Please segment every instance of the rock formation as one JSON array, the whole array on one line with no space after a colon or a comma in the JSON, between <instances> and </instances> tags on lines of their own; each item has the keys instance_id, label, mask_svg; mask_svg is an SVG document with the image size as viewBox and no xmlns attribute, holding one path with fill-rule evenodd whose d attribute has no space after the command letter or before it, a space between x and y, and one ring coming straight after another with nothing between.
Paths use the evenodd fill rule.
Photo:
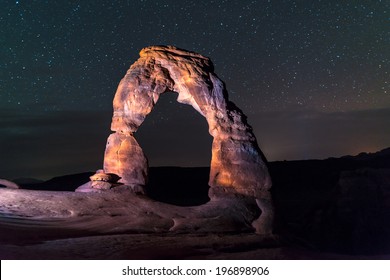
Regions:
<instances>
[{"instance_id":1,"label":"rock formation","mask_svg":"<svg viewBox=\"0 0 390 280\"><path fill-rule=\"evenodd\" d=\"M118 175L108 173L104 173L104 171L100 169L99 168L94 175L90 176L91 184L91 188L98 189L109 189L114 186L115 186L116 182L120 179Z\"/></svg>"},{"instance_id":2,"label":"rock formation","mask_svg":"<svg viewBox=\"0 0 390 280\"><path fill-rule=\"evenodd\" d=\"M11 181L4 179L0 179L0 185L5 186L7 188L15 189L19 189L20 187L19 185Z\"/></svg>"},{"instance_id":3,"label":"rock formation","mask_svg":"<svg viewBox=\"0 0 390 280\"><path fill-rule=\"evenodd\" d=\"M258 229L270 228L273 217L272 203L270 194L271 180L263 157L251 128L246 121L246 116L230 101L224 84L214 72L214 68L210 59L196 53L183 50L170 46L152 46L141 50L140 57L130 68L120 83L116 92L113 103L114 111L111 126L111 130L115 132L108 137L104 160L104 172L115 174L122 178L119 182L129 186L143 187L147 182L148 174L148 162L146 156L133 135L153 108L162 93L173 91L178 93L178 102L190 105L207 119L209 132L213 137L211 166L209 182L210 188L209 194L211 199L229 195L239 195L255 198L258 205L262 212L262 218L253 226Z\"/></svg>"},{"instance_id":4,"label":"rock formation","mask_svg":"<svg viewBox=\"0 0 390 280\"><path fill-rule=\"evenodd\" d=\"M115 187L116 188L120 186L125 188L120 188L130 190L134 193L140 194L144 194L144 190L142 186L134 185L127 185L123 186L123 183L118 183L120 177L115 174L111 173L105 173L103 169L98 169L95 174L89 177L90 181L78 187L74 192L100 192L105 190L109 190Z\"/></svg>"}]
</instances>

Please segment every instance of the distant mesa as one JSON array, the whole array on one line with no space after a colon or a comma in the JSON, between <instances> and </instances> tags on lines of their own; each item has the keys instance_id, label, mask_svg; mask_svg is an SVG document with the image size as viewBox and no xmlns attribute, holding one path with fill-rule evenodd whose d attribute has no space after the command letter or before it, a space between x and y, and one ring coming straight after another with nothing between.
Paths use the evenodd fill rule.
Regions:
<instances>
[{"instance_id":1,"label":"distant mesa","mask_svg":"<svg viewBox=\"0 0 390 280\"><path fill-rule=\"evenodd\" d=\"M44 182L45 181L33 178L16 178L18 179L13 179L12 181L19 185L34 184L39 184Z\"/></svg>"}]
</instances>

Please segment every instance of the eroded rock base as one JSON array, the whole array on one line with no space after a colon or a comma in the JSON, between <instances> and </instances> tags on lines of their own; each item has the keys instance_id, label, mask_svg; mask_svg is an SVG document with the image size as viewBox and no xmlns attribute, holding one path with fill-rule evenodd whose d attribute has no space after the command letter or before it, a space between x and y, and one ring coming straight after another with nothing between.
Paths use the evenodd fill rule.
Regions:
<instances>
[{"instance_id":1,"label":"eroded rock base","mask_svg":"<svg viewBox=\"0 0 390 280\"><path fill-rule=\"evenodd\" d=\"M229 196L222 198L214 198L207 203L199 206L187 207L182 207L159 202L152 200L146 196L132 193L125 185L106 191L84 193L80 192L60 192L0 189L0 212L3 223L6 219L8 224L28 224L29 228L45 227L63 231L67 235L78 234L85 232L100 234L105 233L144 233L173 232L177 233L212 232L256 232L252 224L261 215L255 198L241 196L237 197ZM6 230L6 226L2 226L2 230Z\"/></svg>"}]
</instances>

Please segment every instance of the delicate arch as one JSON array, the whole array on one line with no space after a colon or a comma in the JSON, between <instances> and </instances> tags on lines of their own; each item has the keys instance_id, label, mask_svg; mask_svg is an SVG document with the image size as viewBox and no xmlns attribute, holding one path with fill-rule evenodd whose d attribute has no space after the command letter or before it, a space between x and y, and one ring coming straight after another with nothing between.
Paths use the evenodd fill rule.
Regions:
<instances>
[{"instance_id":1,"label":"delicate arch","mask_svg":"<svg viewBox=\"0 0 390 280\"><path fill-rule=\"evenodd\" d=\"M143 185L147 184L148 168L147 158L133 135L153 108L162 93L169 91L174 91L178 93L177 101L191 106L206 118L209 128L209 132L213 137L209 184L211 188L209 195L213 196L223 193L235 193L257 197L270 197L269 192L271 185L270 177L263 157L251 128L247 123L246 118L242 111L229 101L224 83L216 76L212 62L207 58L199 54L183 50L170 46L152 46L141 50L140 57L130 68L120 83L116 92L113 103L114 112L110 129L115 132L108 137L104 160L104 172L113 173L121 176L121 182L127 185Z\"/></svg>"}]
</instances>

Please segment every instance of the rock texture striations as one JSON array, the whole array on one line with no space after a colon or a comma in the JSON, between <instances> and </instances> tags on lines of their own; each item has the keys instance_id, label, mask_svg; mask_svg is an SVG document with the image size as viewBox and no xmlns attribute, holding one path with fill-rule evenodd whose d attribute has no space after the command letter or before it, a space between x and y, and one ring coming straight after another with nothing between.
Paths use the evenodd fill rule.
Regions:
<instances>
[{"instance_id":1,"label":"rock texture striations","mask_svg":"<svg viewBox=\"0 0 390 280\"><path fill-rule=\"evenodd\" d=\"M248 124L242 111L229 101L225 85L215 74L213 65L210 59L196 53L183 50L170 46L152 46L141 50L140 57L130 68L120 83L116 92L113 103L114 111L112 121L111 130L115 132L108 137L104 160L104 172L116 174L121 178L120 183L131 186L143 186L147 183L148 173L148 161L142 149L136 140L134 134L151 111L161 95L165 92L173 91L178 93L178 102L190 105L207 119L209 132L213 137L211 166L209 182L211 199L230 194L253 197L257 199L257 203L262 210L264 217L269 215L268 221L272 220L273 213L270 192L271 180L263 157L251 128Z\"/></svg>"}]
</instances>

